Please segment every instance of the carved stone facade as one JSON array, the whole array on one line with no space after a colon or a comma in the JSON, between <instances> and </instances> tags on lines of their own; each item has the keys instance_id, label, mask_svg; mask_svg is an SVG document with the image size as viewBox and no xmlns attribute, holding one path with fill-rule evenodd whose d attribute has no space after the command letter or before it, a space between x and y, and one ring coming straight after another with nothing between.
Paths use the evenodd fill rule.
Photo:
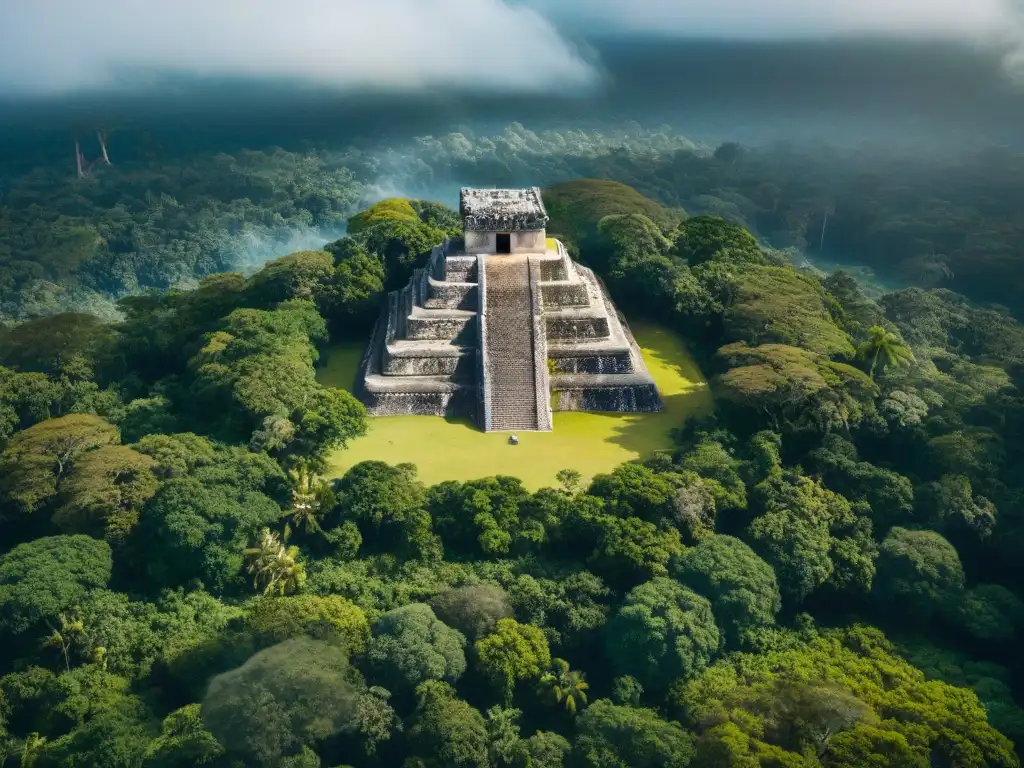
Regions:
<instances>
[{"instance_id":1,"label":"carved stone facade","mask_svg":"<svg viewBox=\"0 0 1024 768\"><path fill-rule=\"evenodd\" d=\"M485 189L463 188L460 195L460 212L463 218L466 252L474 254L519 254L542 253L546 250L546 226L548 219L539 188L527 189Z\"/></svg>"},{"instance_id":2,"label":"carved stone facade","mask_svg":"<svg viewBox=\"0 0 1024 768\"><path fill-rule=\"evenodd\" d=\"M465 242L448 242L434 249L427 267L416 270L407 287L391 293L364 356L357 393L373 415L415 414L472 416L485 431L551 430L551 410L587 410L629 412L662 410L661 400L636 344L600 281L591 271L572 262L561 242L548 247L546 232L547 215L538 188L519 190L462 190L460 205L465 228Z\"/></svg>"},{"instance_id":3,"label":"carved stone facade","mask_svg":"<svg viewBox=\"0 0 1024 768\"><path fill-rule=\"evenodd\" d=\"M487 189L463 188L460 193L460 214L463 219L463 225L466 232L480 231L491 232L515 232L546 229L548 218L539 187L534 187L527 189Z\"/></svg>"},{"instance_id":4,"label":"carved stone facade","mask_svg":"<svg viewBox=\"0 0 1024 768\"><path fill-rule=\"evenodd\" d=\"M546 249L546 229L535 230L507 231L465 231L465 252L473 254L496 254L501 253L498 241L499 236L503 234L509 236L509 247L507 253L518 254L541 253Z\"/></svg>"}]
</instances>

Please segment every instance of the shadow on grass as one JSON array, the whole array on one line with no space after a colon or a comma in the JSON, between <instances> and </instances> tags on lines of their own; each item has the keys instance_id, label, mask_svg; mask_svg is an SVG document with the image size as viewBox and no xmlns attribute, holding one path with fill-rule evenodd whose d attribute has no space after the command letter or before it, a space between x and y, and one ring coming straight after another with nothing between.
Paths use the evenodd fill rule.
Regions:
<instances>
[{"instance_id":1,"label":"shadow on grass","mask_svg":"<svg viewBox=\"0 0 1024 768\"><path fill-rule=\"evenodd\" d=\"M664 411L660 413L624 416L618 416L623 422L606 441L618 445L622 448L643 458L659 450L665 450L672 447L671 431L682 426L688 419L707 415L713 410L710 394L706 385L701 385L688 392L663 397Z\"/></svg>"},{"instance_id":2,"label":"shadow on grass","mask_svg":"<svg viewBox=\"0 0 1024 768\"><path fill-rule=\"evenodd\" d=\"M316 371L316 379L321 385L350 391L354 389L362 358L367 342L353 342L349 341L333 344L324 351Z\"/></svg>"},{"instance_id":3,"label":"shadow on grass","mask_svg":"<svg viewBox=\"0 0 1024 768\"><path fill-rule=\"evenodd\" d=\"M663 327L645 322L631 323L631 330L642 351L645 361L662 397L663 409L661 413L636 416L622 416L623 424L609 440L625 449L643 456L672 446L670 435L672 430L683 426L687 419L709 415L714 409L713 399L705 377L681 338Z\"/></svg>"}]
</instances>

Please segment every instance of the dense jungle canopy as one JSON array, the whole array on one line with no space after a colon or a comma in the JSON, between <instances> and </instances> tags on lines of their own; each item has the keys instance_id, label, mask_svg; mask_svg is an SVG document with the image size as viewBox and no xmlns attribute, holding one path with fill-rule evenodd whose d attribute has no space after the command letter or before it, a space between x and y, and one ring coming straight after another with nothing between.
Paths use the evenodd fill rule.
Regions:
<instances>
[{"instance_id":1,"label":"dense jungle canopy","mask_svg":"<svg viewBox=\"0 0 1024 768\"><path fill-rule=\"evenodd\" d=\"M1024 305L1022 156L1003 151L924 162L809 148L702 147L669 131L537 132L516 125L488 139L446 134L380 153L266 150L173 159L153 151L101 165L82 180L69 167L43 167L5 182L0 209L0 765L423 768L803 768L1018 767L1024 738L1024 557L1024 327L1015 316ZM364 461L337 478L325 477L326 458L366 430L366 411L352 395L317 383L314 369L330 339L365 339L386 291L402 284L435 244L460 227L448 190L462 183L544 185L553 234L602 276L626 317L657 321L684 337L712 383L714 416L677 426L673 448L583 482L572 471L535 493L507 475L425 486L413 466ZM405 197L381 194L400 171Z\"/></svg>"}]
</instances>

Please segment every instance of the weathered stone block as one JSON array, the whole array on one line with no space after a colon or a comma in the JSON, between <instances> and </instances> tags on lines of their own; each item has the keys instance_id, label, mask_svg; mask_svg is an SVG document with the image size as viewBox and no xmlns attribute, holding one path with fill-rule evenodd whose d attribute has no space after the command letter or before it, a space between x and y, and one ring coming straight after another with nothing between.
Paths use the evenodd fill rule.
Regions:
<instances>
[{"instance_id":1,"label":"weathered stone block","mask_svg":"<svg viewBox=\"0 0 1024 768\"><path fill-rule=\"evenodd\" d=\"M541 263L540 268L540 278L542 282L559 281L563 281L568 279L567 272L563 261L559 260L546 260Z\"/></svg>"},{"instance_id":2,"label":"weathered stone block","mask_svg":"<svg viewBox=\"0 0 1024 768\"><path fill-rule=\"evenodd\" d=\"M467 341L472 337L475 323L475 317L456 318L448 317L433 317L426 315L415 315L406 319L407 338L411 340L438 340Z\"/></svg>"},{"instance_id":3,"label":"weathered stone block","mask_svg":"<svg viewBox=\"0 0 1024 768\"><path fill-rule=\"evenodd\" d=\"M467 359L474 356L463 355L452 357L403 357L385 356L383 371L384 375L403 376L455 376L461 373L465 374L467 367L471 369L473 364Z\"/></svg>"},{"instance_id":4,"label":"weathered stone block","mask_svg":"<svg viewBox=\"0 0 1024 768\"><path fill-rule=\"evenodd\" d=\"M446 259L445 263L444 280L450 282L477 282L478 275L477 264L475 257L453 257L451 256Z\"/></svg>"},{"instance_id":5,"label":"weathered stone block","mask_svg":"<svg viewBox=\"0 0 1024 768\"><path fill-rule=\"evenodd\" d=\"M552 364L555 372L563 374L616 374L631 373L633 369L629 353L624 352L619 354L558 357L552 357Z\"/></svg>"},{"instance_id":6,"label":"weathered stone block","mask_svg":"<svg viewBox=\"0 0 1024 768\"><path fill-rule=\"evenodd\" d=\"M565 281L561 282L541 282L540 287L543 305L547 307L585 307L589 305L590 299L587 287L584 283Z\"/></svg>"},{"instance_id":7,"label":"weathered stone block","mask_svg":"<svg viewBox=\"0 0 1024 768\"><path fill-rule=\"evenodd\" d=\"M472 283L441 282L430 281L428 295L424 306L429 309L448 309L475 310L478 302L477 297L477 285Z\"/></svg>"},{"instance_id":8,"label":"weathered stone block","mask_svg":"<svg viewBox=\"0 0 1024 768\"><path fill-rule=\"evenodd\" d=\"M556 409L560 411L632 412L658 412L662 410L662 403L654 383L645 385L631 385L619 387L599 387L559 390Z\"/></svg>"},{"instance_id":9,"label":"weathered stone block","mask_svg":"<svg viewBox=\"0 0 1024 768\"><path fill-rule=\"evenodd\" d=\"M566 342L591 340L609 337L609 326L607 317L595 316L567 317L546 317L546 329L547 339Z\"/></svg>"}]
</instances>

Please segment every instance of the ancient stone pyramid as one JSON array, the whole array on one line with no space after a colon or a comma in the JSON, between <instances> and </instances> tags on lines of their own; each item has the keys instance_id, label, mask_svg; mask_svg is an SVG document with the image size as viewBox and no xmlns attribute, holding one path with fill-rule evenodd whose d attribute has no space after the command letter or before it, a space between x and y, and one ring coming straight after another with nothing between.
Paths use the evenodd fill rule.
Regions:
<instances>
[{"instance_id":1,"label":"ancient stone pyramid","mask_svg":"<svg viewBox=\"0 0 1024 768\"><path fill-rule=\"evenodd\" d=\"M418 414L471 416L484 431L550 431L552 410L646 412L662 410L661 399L630 332L595 273L571 260L561 242L546 240L547 215L538 188L519 190L462 189L460 205L465 237L435 247L426 266L416 270L407 286L389 294L361 365L357 393L372 415Z\"/></svg>"}]
</instances>

